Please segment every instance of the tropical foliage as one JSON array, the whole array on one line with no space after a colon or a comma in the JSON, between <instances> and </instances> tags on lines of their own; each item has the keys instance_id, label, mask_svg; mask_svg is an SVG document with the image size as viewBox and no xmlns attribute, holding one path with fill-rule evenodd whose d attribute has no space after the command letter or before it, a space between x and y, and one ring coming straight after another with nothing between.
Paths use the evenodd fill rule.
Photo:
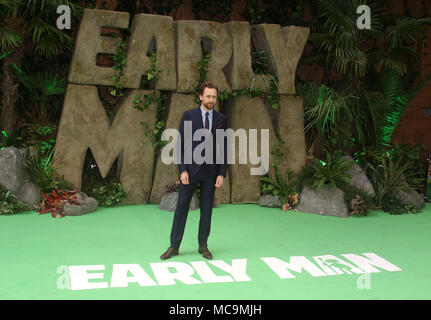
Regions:
<instances>
[{"instance_id":1,"label":"tropical foliage","mask_svg":"<svg viewBox=\"0 0 431 320\"><path fill-rule=\"evenodd\" d=\"M54 150L53 148L47 157L43 156L37 150L35 153L30 151L25 152L25 162L24 166L25 172L29 180L38 186L41 190L43 192L47 193L53 190L71 190L74 188L67 181L62 178L54 178L53 173L53 163L52 158Z\"/></svg>"},{"instance_id":2,"label":"tropical foliage","mask_svg":"<svg viewBox=\"0 0 431 320\"><path fill-rule=\"evenodd\" d=\"M81 12L81 7L72 1L62 0L0 0L0 55L3 59L2 82L2 106L0 118L0 125L8 134L12 133L16 119L16 113L15 106L19 96L17 82L16 74L12 74L14 68L21 68L26 55L41 57L52 58L66 51L70 52L73 47L73 38L64 30L57 29L55 22L58 16L56 8L60 5L67 5L71 10L71 15L72 23L76 24Z\"/></svg>"},{"instance_id":3,"label":"tropical foliage","mask_svg":"<svg viewBox=\"0 0 431 320\"><path fill-rule=\"evenodd\" d=\"M101 181L93 185L85 187L83 190L87 195L96 199L100 207L109 207L117 205L121 203L125 199L126 195L124 189L120 183L114 180L107 181Z\"/></svg>"},{"instance_id":4,"label":"tropical foliage","mask_svg":"<svg viewBox=\"0 0 431 320\"><path fill-rule=\"evenodd\" d=\"M315 9L322 13L308 25L312 30L309 41L313 46L313 52L300 59L304 63L317 63L325 68L325 75L322 83L304 83L297 81L298 94L303 97L306 114L306 126L309 145L313 145L315 139L323 139L325 147L333 151L338 149L339 145L350 151L357 151L366 146L390 145L393 132L408 105L416 95L431 79L430 75L421 76L417 66L421 56L416 49L429 27L430 19L418 19L388 15L383 13L386 3L382 1L339 0L329 1L320 0ZM368 4L371 9L371 29L359 29L356 24L357 17L356 8L362 4Z\"/></svg>"},{"instance_id":5,"label":"tropical foliage","mask_svg":"<svg viewBox=\"0 0 431 320\"><path fill-rule=\"evenodd\" d=\"M12 214L26 210L28 210L28 206L23 202L17 199L15 195L14 195L7 189L1 184L0 185L0 215L7 215Z\"/></svg>"}]
</instances>

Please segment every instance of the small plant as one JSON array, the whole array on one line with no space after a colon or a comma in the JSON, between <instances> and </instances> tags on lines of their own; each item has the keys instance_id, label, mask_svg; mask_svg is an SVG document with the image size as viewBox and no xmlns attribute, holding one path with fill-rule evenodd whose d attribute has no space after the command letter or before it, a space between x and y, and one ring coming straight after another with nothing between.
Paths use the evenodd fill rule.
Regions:
<instances>
[{"instance_id":1,"label":"small plant","mask_svg":"<svg viewBox=\"0 0 431 320\"><path fill-rule=\"evenodd\" d=\"M24 211L29 209L27 205L23 202L17 199L15 195L14 195L7 189L2 185L0 183L0 215L6 215L13 214L19 212Z\"/></svg>"},{"instance_id":2,"label":"small plant","mask_svg":"<svg viewBox=\"0 0 431 320\"><path fill-rule=\"evenodd\" d=\"M414 179L413 163L410 161L404 161L401 159L396 159L389 152L385 152L382 154L378 154L370 161L365 164L366 173L372 184L376 193L376 202L383 207L384 197L387 196L386 201L394 195L400 192L418 188L420 188L420 183Z\"/></svg>"},{"instance_id":3,"label":"small plant","mask_svg":"<svg viewBox=\"0 0 431 320\"><path fill-rule=\"evenodd\" d=\"M65 213L62 213L64 205L67 203L78 205L82 204L82 200L79 200L75 191L58 190L58 191L53 190L48 193L41 192L41 201L38 207L39 214L42 214L50 212L53 218L60 217L65 217Z\"/></svg>"},{"instance_id":4,"label":"small plant","mask_svg":"<svg viewBox=\"0 0 431 320\"><path fill-rule=\"evenodd\" d=\"M53 177L53 173L52 156L54 152L53 148L47 157L41 156L39 152L35 155L30 155L30 152L25 152L24 157L25 161L24 165L24 169L29 180L39 187L41 191L47 193L53 190L70 190L74 188L64 178L54 179Z\"/></svg>"},{"instance_id":5,"label":"small plant","mask_svg":"<svg viewBox=\"0 0 431 320\"><path fill-rule=\"evenodd\" d=\"M415 214L419 211L415 206L406 204L400 199L396 197L389 193L384 195L381 202L382 210L389 213L393 215L399 215L403 213L415 213Z\"/></svg>"},{"instance_id":6,"label":"small plant","mask_svg":"<svg viewBox=\"0 0 431 320\"><path fill-rule=\"evenodd\" d=\"M287 194L285 202L283 206L283 210L286 211L292 209L297 205L299 200L298 198L299 194L297 193L293 195Z\"/></svg>"},{"instance_id":7,"label":"small plant","mask_svg":"<svg viewBox=\"0 0 431 320\"><path fill-rule=\"evenodd\" d=\"M142 102L140 94L135 95L133 102L134 108L140 111L143 111L149 108L151 104L155 103L157 107L156 122L152 130L151 131L147 122L143 122L139 123L144 127L144 133L147 138L151 133L151 140L153 148L156 154L158 154L163 146L164 146L169 142L161 140L162 133L165 125L164 119L167 107L166 102L167 96L161 93L157 95L156 90L152 89L150 94L144 94L144 99ZM150 57L152 62L150 70L147 70L146 77L141 80L141 87L148 89L153 87L163 70L157 70L157 59L155 53L148 53L147 56Z\"/></svg>"},{"instance_id":8,"label":"small plant","mask_svg":"<svg viewBox=\"0 0 431 320\"><path fill-rule=\"evenodd\" d=\"M122 86L120 83L121 79L124 75L124 70L127 64L126 61L126 51L127 43L122 40L116 43L117 49L116 47L115 53L112 57L114 64L112 68L118 72L113 76L112 76L110 80L114 81L114 87L111 89L110 94L115 97L118 96L123 96L122 90Z\"/></svg>"},{"instance_id":9,"label":"small plant","mask_svg":"<svg viewBox=\"0 0 431 320\"><path fill-rule=\"evenodd\" d=\"M11 147L21 148L24 144L22 137L20 137L18 133L15 132L10 135L6 133L7 132L3 130L1 131L0 132L0 151L4 148Z\"/></svg>"},{"instance_id":10,"label":"small plant","mask_svg":"<svg viewBox=\"0 0 431 320\"><path fill-rule=\"evenodd\" d=\"M99 181L88 186L83 190L87 195L94 198L98 201L98 205L101 207L109 207L116 206L126 198L126 193L122 185L116 181L112 180L110 181Z\"/></svg>"},{"instance_id":11,"label":"small plant","mask_svg":"<svg viewBox=\"0 0 431 320\"><path fill-rule=\"evenodd\" d=\"M373 197L361 189L360 189L355 186L346 183L344 184L340 184L339 187L344 193L344 201L349 211L349 215L367 215L369 211L373 206Z\"/></svg>"},{"instance_id":12,"label":"small plant","mask_svg":"<svg viewBox=\"0 0 431 320\"><path fill-rule=\"evenodd\" d=\"M69 190L73 189L70 183L63 178L55 179L53 177L53 168L52 157L54 150L53 148L50 153L47 157L41 156L39 152L35 155L30 155L29 151L24 154L25 161L24 168L28 179L38 186L42 192L48 193L54 190Z\"/></svg>"},{"instance_id":13,"label":"small plant","mask_svg":"<svg viewBox=\"0 0 431 320\"><path fill-rule=\"evenodd\" d=\"M283 176L280 171L277 165L273 165L274 171L274 179L268 174L260 178L262 194L267 194L275 196L279 196L283 204L283 209L286 210L293 208L298 202L298 195L296 181L291 178L293 178L293 174L290 168L287 169L285 175Z\"/></svg>"},{"instance_id":14,"label":"small plant","mask_svg":"<svg viewBox=\"0 0 431 320\"><path fill-rule=\"evenodd\" d=\"M332 188L335 188L339 185L343 183L349 183L349 176L346 172L354 165L337 154L332 155L328 152L326 152L326 157L325 162L318 160L315 158L312 159L311 171L312 177L308 181L312 180L312 187L318 190L325 184Z\"/></svg>"},{"instance_id":15,"label":"small plant","mask_svg":"<svg viewBox=\"0 0 431 320\"><path fill-rule=\"evenodd\" d=\"M57 125L51 124L43 125L35 123L30 123L23 126L25 133L25 137L26 135L25 144L28 146L34 146L42 156L48 156L54 147L55 143L55 139L48 139L48 136L52 134L57 129Z\"/></svg>"}]
</instances>

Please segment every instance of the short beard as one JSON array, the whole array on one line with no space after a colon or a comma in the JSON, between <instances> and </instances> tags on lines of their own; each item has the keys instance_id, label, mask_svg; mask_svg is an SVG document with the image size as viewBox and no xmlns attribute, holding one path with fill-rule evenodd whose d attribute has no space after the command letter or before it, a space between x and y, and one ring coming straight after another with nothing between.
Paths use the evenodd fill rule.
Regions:
<instances>
[{"instance_id":1,"label":"short beard","mask_svg":"<svg viewBox=\"0 0 431 320\"><path fill-rule=\"evenodd\" d=\"M209 104L204 104L205 108L209 109L213 109L214 108L214 104L212 104L212 105L208 103Z\"/></svg>"}]
</instances>

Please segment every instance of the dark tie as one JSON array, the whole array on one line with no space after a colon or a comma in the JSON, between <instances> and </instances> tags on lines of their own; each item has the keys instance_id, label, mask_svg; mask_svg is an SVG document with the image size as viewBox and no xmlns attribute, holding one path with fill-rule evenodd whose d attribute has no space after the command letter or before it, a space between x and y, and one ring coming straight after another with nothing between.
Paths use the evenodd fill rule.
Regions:
<instances>
[{"instance_id":1,"label":"dark tie","mask_svg":"<svg viewBox=\"0 0 431 320\"><path fill-rule=\"evenodd\" d=\"M205 127L208 131L209 129L209 114L207 111L205 114Z\"/></svg>"}]
</instances>

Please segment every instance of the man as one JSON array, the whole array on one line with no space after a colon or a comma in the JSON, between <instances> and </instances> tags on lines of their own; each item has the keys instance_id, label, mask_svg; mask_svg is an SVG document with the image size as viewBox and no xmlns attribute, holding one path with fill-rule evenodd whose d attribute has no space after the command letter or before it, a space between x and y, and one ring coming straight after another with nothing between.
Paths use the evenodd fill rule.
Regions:
<instances>
[{"instance_id":1,"label":"man","mask_svg":"<svg viewBox=\"0 0 431 320\"><path fill-rule=\"evenodd\" d=\"M212 259L212 255L207 246L207 241L210 231L212 211L215 188L221 187L224 181L226 175L227 153L227 148L225 139L223 142L224 157L220 161L216 161L216 151L220 146L216 146L216 129L221 129L226 130L227 124L226 116L213 110L217 100L218 90L214 84L208 81L201 84L199 92L199 99L202 101L200 107L186 111L183 115L180 125L179 134L179 143L180 147L179 154L181 158L179 162L180 182L179 195L172 226L170 238L171 245L166 252L161 255L161 259L168 259L178 254L180 245L183 235L191 199L198 184L200 184L200 218L198 235L199 251L205 259ZM192 152L202 141L185 141L184 132L184 127L191 124L193 135L196 130L206 128L204 139L211 139L213 148L212 161L205 161L201 164L197 163L195 157L191 160L191 164L184 160L185 156L185 145L190 143Z\"/></svg>"}]
</instances>

